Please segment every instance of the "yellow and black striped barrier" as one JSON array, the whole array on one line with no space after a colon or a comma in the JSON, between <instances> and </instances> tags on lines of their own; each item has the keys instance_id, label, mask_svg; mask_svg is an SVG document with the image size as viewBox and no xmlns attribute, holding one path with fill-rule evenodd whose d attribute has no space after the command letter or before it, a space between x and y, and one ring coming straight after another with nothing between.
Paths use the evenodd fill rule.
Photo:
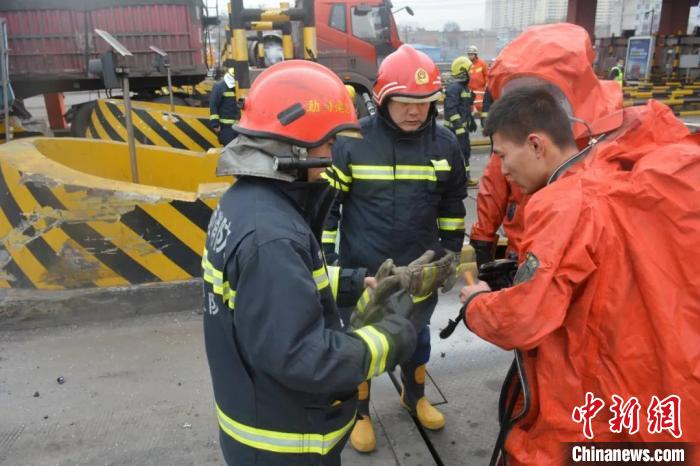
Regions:
<instances>
[{"instance_id":1,"label":"yellow and black striped barrier","mask_svg":"<svg viewBox=\"0 0 700 466\"><path fill-rule=\"evenodd\" d=\"M151 145L196 151L205 151L211 148L220 147L216 134L209 126L209 108L203 108L184 106L175 106L175 112L171 113L169 104L132 101L132 117L136 142L145 145ZM95 139L118 141L127 141L127 133L123 101L116 99L102 99L96 101L89 122L86 127L84 137Z\"/></svg>"},{"instance_id":2,"label":"yellow and black striped barrier","mask_svg":"<svg viewBox=\"0 0 700 466\"><path fill-rule=\"evenodd\" d=\"M219 151L200 153L168 148L141 146L137 148L137 161L142 184L131 183L128 147L125 143L69 138L27 138L0 145L0 288L55 290L110 287L186 280L200 276L201 260L209 218L221 195L232 181L231 177L217 178L214 174Z\"/></svg>"}]
</instances>

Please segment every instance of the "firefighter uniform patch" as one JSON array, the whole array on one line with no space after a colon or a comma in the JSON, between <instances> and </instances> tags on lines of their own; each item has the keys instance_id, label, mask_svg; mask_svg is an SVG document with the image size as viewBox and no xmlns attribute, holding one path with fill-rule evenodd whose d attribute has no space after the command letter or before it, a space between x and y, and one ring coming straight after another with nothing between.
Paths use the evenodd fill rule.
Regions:
<instances>
[{"instance_id":1,"label":"firefighter uniform patch","mask_svg":"<svg viewBox=\"0 0 700 466\"><path fill-rule=\"evenodd\" d=\"M524 261L517 271L514 278L513 284L516 285L527 281L532 278L539 267L540 262L536 256L532 253L528 252Z\"/></svg>"}]
</instances>

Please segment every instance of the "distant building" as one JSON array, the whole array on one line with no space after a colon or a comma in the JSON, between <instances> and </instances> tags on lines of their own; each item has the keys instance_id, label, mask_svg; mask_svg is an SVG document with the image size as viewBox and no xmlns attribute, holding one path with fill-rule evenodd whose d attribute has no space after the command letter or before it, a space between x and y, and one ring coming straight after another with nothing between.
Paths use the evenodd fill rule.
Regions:
<instances>
[{"instance_id":1,"label":"distant building","mask_svg":"<svg viewBox=\"0 0 700 466\"><path fill-rule=\"evenodd\" d=\"M496 32L483 30L471 31L457 31L447 32L400 26L399 31L400 38L403 42L420 47L436 47L439 51L439 57L437 61L444 62L451 61L458 56L465 55L468 47L474 44L479 50L479 56L486 60L495 59L498 49L499 37ZM432 59L434 50L430 49L430 53L426 52Z\"/></svg>"},{"instance_id":2,"label":"distant building","mask_svg":"<svg viewBox=\"0 0 700 466\"><path fill-rule=\"evenodd\" d=\"M568 0L494 0L486 2L486 10L487 22L491 30L500 31L516 30L521 31L532 25L553 23L565 21L566 19Z\"/></svg>"}]
</instances>

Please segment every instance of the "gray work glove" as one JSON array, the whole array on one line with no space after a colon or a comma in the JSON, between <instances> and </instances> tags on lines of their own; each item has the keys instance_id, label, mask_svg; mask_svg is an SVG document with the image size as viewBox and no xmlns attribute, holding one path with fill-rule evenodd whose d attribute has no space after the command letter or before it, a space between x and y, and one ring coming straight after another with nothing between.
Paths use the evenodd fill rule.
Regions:
<instances>
[{"instance_id":1,"label":"gray work glove","mask_svg":"<svg viewBox=\"0 0 700 466\"><path fill-rule=\"evenodd\" d=\"M440 259L436 261L432 261L435 254L432 250L428 250L421 256L407 266L403 267L394 267L393 274L399 276L401 280L402 287L407 290L414 296L425 296L442 287L442 293L449 292L456 282L456 267L458 260L457 254L451 251L446 251L444 256Z\"/></svg>"}]
</instances>

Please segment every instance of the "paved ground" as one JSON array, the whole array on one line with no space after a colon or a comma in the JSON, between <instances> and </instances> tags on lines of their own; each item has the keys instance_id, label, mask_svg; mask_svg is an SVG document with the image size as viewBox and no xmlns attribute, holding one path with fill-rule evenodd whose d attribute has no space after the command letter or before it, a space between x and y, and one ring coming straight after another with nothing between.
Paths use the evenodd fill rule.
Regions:
<instances>
[{"instance_id":1,"label":"paved ground","mask_svg":"<svg viewBox=\"0 0 700 466\"><path fill-rule=\"evenodd\" d=\"M0 330L0 465L222 465L212 405L211 386L202 343L201 318L196 309L172 313L141 315L119 311L128 317L69 325L60 319L55 326L44 317L37 322L41 328ZM472 465L487 464L496 434L495 413L499 387L510 360L509 354L477 338L461 326L448 341L440 341L437 333L458 310L457 290L443 296L433 318L433 355L429 370L428 396L447 414L448 423L444 431L422 435L411 417L399 406L397 387L387 374L373 384L372 410L378 437L377 452L362 456L347 446L343 454L345 465ZM486 151L479 149L471 165L477 175L482 171L487 159ZM470 189L470 197L466 199L468 224L473 221L476 191ZM123 308L123 302L111 305Z\"/></svg>"}]
</instances>

